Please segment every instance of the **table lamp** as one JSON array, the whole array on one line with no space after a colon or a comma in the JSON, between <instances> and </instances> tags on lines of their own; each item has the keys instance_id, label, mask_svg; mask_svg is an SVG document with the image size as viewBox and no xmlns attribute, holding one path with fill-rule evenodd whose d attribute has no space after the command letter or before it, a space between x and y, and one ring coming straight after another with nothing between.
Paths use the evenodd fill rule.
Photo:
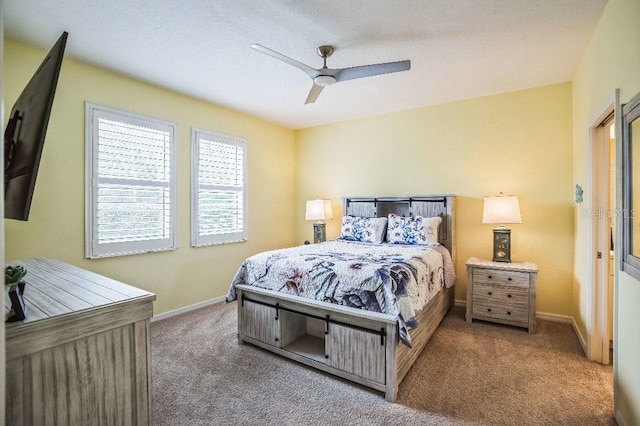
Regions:
<instances>
[{"instance_id":1,"label":"table lamp","mask_svg":"<svg viewBox=\"0 0 640 426\"><path fill-rule=\"evenodd\" d=\"M493 231L493 261L500 262L511 262L511 230L506 228L505 224L522 223L521 215L517 196L505 196L501 192L499 196L489 197L484 197L483 224L500 224Z\"/></svg>"},{"instance_id":2,"label":"table lamp","mask_svg":"<svg viewBox=\"0 0 640 426\"><path fill-rule=\"evenodd\" d=\"M313 225L314 243L324 242L326 239L326 227L324 221L333 218L333 215L330 200L326 199L307 200L305 218L307 220L312 220L316 221Z\"/></svg>"}]
</instances>

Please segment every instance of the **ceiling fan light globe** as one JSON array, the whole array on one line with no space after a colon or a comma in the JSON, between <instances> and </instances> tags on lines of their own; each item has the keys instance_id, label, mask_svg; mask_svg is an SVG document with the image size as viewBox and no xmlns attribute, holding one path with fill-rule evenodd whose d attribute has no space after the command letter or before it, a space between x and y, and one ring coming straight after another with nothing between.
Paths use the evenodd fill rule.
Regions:
<instances>
[{"instance_id":1,"label":"ceiling fan light globe","mask_svg":"<svg viewBox=\"0 0 640 426\"><path fill-rule=\"evenodd\" d=\"M336 79L332 76L325 75L321 75L314 78L314 83L319 86L325 87L330 86L336 83Z\"/></svg>"}]
</instances>

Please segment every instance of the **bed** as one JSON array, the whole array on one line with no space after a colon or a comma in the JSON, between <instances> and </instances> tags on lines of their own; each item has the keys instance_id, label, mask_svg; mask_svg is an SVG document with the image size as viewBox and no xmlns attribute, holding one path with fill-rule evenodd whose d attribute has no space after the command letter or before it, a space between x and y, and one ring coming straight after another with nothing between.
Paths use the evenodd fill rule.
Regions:
<instances>
[{"instance_id":1,"label":"bed","mask_svg":"<svg viewBox=\"0 0 640 426\"><path fill-rule=\"evenodd\" d=\"M455 259L455 195L429 195L401 197L344 197L341 239L334 241L261 253L246 260L240 267L229 289L227 301L238 300L238 340L240 344L249 343L307 365L383 392L388 401L395 401L400 383L423 349L446 313L453 305L455 277L453 266ZM416 224L430 232L420 232L422 239L415 245L408 227ZM380 233L381 222L389 229ZM352 225L366 223L366 227ZM385 241L380 245L380 234Z\"/></svg>"}]
</instances>

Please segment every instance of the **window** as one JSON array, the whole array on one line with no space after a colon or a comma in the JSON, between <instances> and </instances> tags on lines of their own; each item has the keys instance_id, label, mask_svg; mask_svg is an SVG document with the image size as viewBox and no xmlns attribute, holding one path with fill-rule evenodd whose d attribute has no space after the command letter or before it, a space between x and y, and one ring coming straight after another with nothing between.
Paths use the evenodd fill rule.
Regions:
<instances>
[{"instance_id":1,"label":"window","mask_svg":"<svg viewBox=\"0 0 640 426\"><path fill-rule=\"evenodd\" d=\"M241 138L218 134L197 129L192 129L192 243L194 247L243 241L247 241L247 193L246 189L247 163L247 141Z\"/></svg>"},{"instance_id":2,"label":"window","mask_svg":"<svg viewBox=\"0 0 640 426\"><path fill-rule=\"evenodd\" d=\"M87 103L86 108L86 210L86 258L97 258L176 249L176 244L176 147L176 124Z\"/></svg>"}]
</instances>

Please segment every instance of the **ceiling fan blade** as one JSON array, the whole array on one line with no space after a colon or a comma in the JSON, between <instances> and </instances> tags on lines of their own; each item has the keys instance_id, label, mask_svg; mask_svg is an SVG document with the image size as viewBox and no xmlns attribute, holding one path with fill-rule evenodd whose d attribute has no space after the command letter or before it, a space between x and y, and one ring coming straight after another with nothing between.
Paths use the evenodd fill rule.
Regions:
<instances>
[{"instance_id":1,"label":"ceiling fan blade","mask_svg":"<svg viewBox=\"0 0 640 426\"><path fill-rule=\"evenodd\" d=\"M311 89L305 102L305 104L314 103L322 91L324 87L316 84L313 84L312 88Z\"/></svg>"},{"instance_id":2,"label":"ceiling fan blade","mask_svg":"<svg viewBox=\"0 0 640 426\"><path fill-rule=\"evenodd\" d=\"M334 76L337 82L384 74L410 70L411 66L410 60L409 60L395 62L360 66L335 70Z\"/></svg>"},{"instance_id":3,"label":"ceiling fan blade","mask_svg":"<svg viewBox=\"0 0 640 426\"><path fill-rule=\"evenodd\" d=\"M263 46L255 43L250 45L251 48L279 60L289 64L301 70L311 77L312 79L319 75L319 71L293 59L279 53Z\"/></svg>"}]
</instances>

